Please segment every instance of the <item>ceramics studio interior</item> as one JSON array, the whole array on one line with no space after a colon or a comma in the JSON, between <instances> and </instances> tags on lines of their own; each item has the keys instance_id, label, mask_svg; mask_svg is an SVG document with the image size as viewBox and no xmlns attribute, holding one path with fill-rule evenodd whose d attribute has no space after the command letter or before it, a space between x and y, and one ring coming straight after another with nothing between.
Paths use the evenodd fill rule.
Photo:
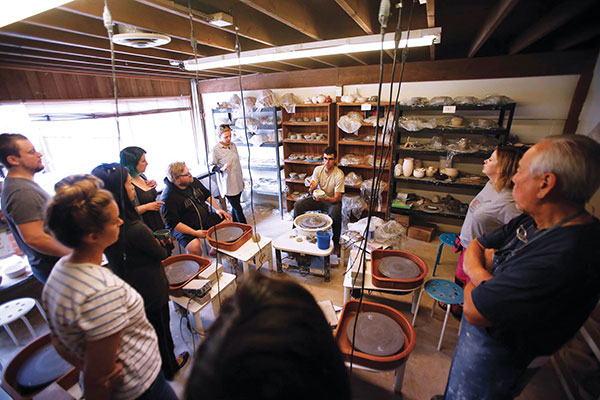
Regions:
<instances>
[{"instance_id":1,"label":"ceramics studio interior","mask_svg":"<svg viewBox=\"0 0 600 400\"><path fill-rule=\"evenodd\" d=\"M303 398L386 399L600 399L600 248L600 68L597 0L483 0L476 2L460 0L57 0L0 6L0 321L0 399L260 399Z\"/></svg>"}]
</instances>

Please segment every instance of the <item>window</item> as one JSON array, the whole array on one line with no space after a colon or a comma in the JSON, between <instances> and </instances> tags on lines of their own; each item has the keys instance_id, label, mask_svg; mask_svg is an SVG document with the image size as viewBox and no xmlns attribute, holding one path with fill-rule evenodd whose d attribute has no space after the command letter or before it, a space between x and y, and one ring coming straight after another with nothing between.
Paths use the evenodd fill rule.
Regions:
<instances>
[{"instance_id":1,"label":"window","mask_svg":"<svg viewBox=\"0 0 600 400\"><path fill-rule=\"evenodd\" d=\"M119 129L118 131L114 100L64 101L36 101L0 106L0 117L10 114L10 123L0 123L1 132L22 133L44 154L45 172L36 175L36 180L51 194L55 182L68 175L80 173L89 173L93 168L102 163L118 162L120 149L129 146L144 147L149 164L145 174L150 179L156 179L160 190L164 185L163 181L168 164L175 161L185 161L195 174L206 169L206 154L202 137L194 138L190 99L186 97L164 98L119 99Z\"/></svg>"}]
</instances>

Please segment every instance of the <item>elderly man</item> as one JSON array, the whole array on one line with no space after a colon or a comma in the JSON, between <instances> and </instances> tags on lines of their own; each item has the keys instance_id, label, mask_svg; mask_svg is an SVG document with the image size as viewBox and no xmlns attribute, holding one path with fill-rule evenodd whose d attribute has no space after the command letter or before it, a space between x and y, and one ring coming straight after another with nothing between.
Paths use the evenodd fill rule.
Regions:
<instances>
[{"instance_id":1,"label":"elderly man","mask_svg":"<svg viewBox=\"0 0 600 400\"><path fill-rule=\"evenodd\" d=\"M518 172L513 178L513 195L517 205L525 214L515 218L502 228L473 240L465 253L465 271L472 281L465 287L464 318L460 335L453 359L445 394L445 399L507 399L518 395L523 381L522 376L530 362L538 356L551 355L574 335L586 320L600 298L600 245L600 222L586 211L584 206L600 185L600 144L584 136L559 136L548 138L529 149L520 161Z\"/></svg>"},{"instance_id":2,"label":"elderly man","mask_svg":"<svg viewBox=\"0 0 600 400\"><path fill-rule=\"evenodd\" d=\"M25 136L18 134L0 134L0 162L8 171L2 190L2 210L19 247L27 256L34 275L40 282L45 283L54 265L59 258L70 253L69 249L59 243L43 230L44 209L50 196L33 180L34 175L44 169L41 153L37 152L33 145Z\"/></svg>"},{"instance_id":3,"label":"elderly man","mask_svg":"<svg viewBox=\"0 0 600 400\"><path fill-rule=\"evenodd\" d=\"M342 220L341 215L341 202L342 196L345 190L344 183L344 173L337 166L337 152L335 148L331 147L327 147L324 151L324 164L315 168L313 172L310 184L309 191L312 197L306 198L295 203L294 208L294 218L311 210L320 210L328 213L333 221L333 241L338 251L341 231L341 224ZM326 193L322 196L316 196L314 192L318 187Z\"/></svg>"},{"instance_id":4,"label":"elderly man","mask_svg":"<svg viewBox=\"0 0 600 400\"><path fill-rule=\"evenodd\" d=\"M210 194L209 190L197 179L193 177L184 162L176 162L169 165L168 170L168 176L164 181L166 186L161 199L164 203L161 208L162 213L165 219L167 228L171 230L174 236L185 249L187 253L203 255L201 239L205 239L209 228L223 221L231 221L231 215L219 208L217 203ZM217 212L213 212L208 208L208 203Z\"/></svg>"}]
</instances>

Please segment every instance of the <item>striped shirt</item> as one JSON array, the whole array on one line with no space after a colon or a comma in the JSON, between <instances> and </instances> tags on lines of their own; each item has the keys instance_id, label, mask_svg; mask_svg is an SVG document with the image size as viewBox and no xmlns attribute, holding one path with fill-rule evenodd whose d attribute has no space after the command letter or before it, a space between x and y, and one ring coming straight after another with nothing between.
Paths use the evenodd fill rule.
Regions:
<instances>
[{"instance_id":1,"label":"striped shirt","mask_svg":"<svg viewBox=\"0 0 600 400\"><path fill-rule=\"evenodd\" d=\"M70 263L63 257L55 265L43 290L42 301L49 319L50 330L55 338L76 358L83 362L86 341L94 341L121 332L121 337L117 352L118 361L122 364L124 376L122 384L113 390L112 398L121 400L137 398L145 392L154 381L160 371L161 361L155 332L145 316L143 299L134 289L106 268L87 263L81 264Z\"/></svg>"}]
</instances>

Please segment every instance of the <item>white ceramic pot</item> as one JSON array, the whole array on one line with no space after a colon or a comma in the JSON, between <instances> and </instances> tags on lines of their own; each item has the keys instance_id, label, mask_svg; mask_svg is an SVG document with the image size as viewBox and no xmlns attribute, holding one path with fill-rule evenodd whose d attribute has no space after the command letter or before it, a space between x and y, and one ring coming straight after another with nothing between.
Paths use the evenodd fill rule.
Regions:
<instances>
[{"instance_id":1,"label":"white ceramic pot","mask_svg":"<svg viewBox=\"0 0 600 400\"><path fill-rule=\"evenodd\" d=\"M434 166L429 166L426 170L426 175L427 177L431 177L437 172L437 168L433 167Z\"/></svg>"},{"instance_id":2,"label":"white ceramic pot","mask_svg":"<svg viewBox=\"0 0 600 400\"><path fill-rule=\"evenodd\" d=\"M403 174L403 169L402 160L400 160L398 164L397 163L394 169L394 176L397 177L401 177Z\"/></svg>"},{"instance_id":3,"label":"white ceramic pot","mask_svg":"<svg viewBox=\"0 0 600 400\"><path fill-rule=\"evenodd\" d=\"M415 168L413 172L413 176L416 178L422 178L425 176L425 172L426 172L425 168Z\"/></svg>"},{"instance_id":4,"label":"white ceramic pot","mask_svg":"<svg viewBox=\"0 0 600 400\"><path fill-rule=\"evenodd\" d=\"M355 99L354 100L354 96L350 95L345 95L341 97L341 102L344 103L353 103Z\"/></svg>"},{"instance_id":5,"label":"white ceramic pot","mask_svg":"<svg viewBox=\"0 0 600 400\"><path fill-rule=\"evenodd\" d=\"M403 162L402 168L403 170L403 175L406 177L410 177L412 174L414 167L414 159L412 158L405 158Z\"/></svg>"},{"instance_id":6,"label":"white ceramic pot","mask_svg":"<svg viewBox=\"0 0 600 400\"><path fill-rule=\"evenodd\" d=\"M321 94L317 96L317 103L321 104L324 103L325 103L326 99L327 98L323 95Z\"/></svg>"}]
</instances>

